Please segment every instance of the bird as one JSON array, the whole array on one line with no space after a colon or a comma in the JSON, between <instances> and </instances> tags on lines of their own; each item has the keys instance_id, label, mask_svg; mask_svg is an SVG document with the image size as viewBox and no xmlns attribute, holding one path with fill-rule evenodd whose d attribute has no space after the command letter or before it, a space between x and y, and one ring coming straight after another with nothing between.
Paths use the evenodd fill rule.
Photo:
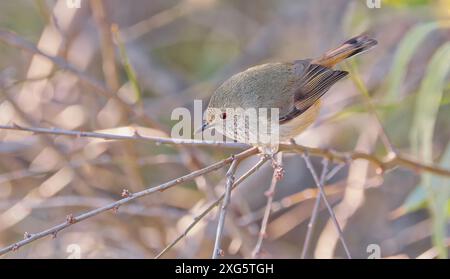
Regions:
<instances>
[{"instance_id":1,"label":"bird","mask_svg":"<svg viewBox=\"0 0 450 279\"><path fill-rule=\"evenodd\" d=\"M261 131L255 131L252 127L258 127L261 123L261 119L268 121L272 120L276 125L270 136L271 140L276 133L276 143L290 140L300 134L313 123L318 116L320 111L322 96L336 83L348 75L347 71L335 69L337 64L348 58L366 51L377 45L377 41L366 34L361 34L347 40L337 47L326 52L317 58L264 64L255 66L234 75L222 83L212 94L199 131L203 133L208 129L213 128L226 137L236 142L248 143L257 146L267 146L275 143L261 140ZM262 109L276 111L277 120L265 113L264 117L244 113L247 111L258 111Z\"/></svg>"}]
</instances>

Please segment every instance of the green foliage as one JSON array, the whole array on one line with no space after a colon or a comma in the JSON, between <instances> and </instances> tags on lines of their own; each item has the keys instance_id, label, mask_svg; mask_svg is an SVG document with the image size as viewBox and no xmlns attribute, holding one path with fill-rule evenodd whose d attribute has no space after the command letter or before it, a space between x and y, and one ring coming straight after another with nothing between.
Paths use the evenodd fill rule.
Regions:
<instances>
[{"instance_id":1,"label":"green foliage","mask_svg":"<svg viewBox=\"0 0 450 279\"><path fill-rule=\"evenodd\" d=\"M412 191L408 196L404 202L402 206L406 212L413 212L427 207L427 192L426 192L424 187L418 187Z\"/></svg>"},{"instance_id":2,"label":"green foliage","mask_svg":"<svg viewBox=\"0 0 450 279\"><path fill-rule=\"evenodd\" d=\"M416 156L426 163L433 163L433 157L432 151L433 147L433 138L435 123L445 87L447 83L446 78L450 68L450 43L446 43L437 50L427 67L426 76L423 78L419 92L416 98L415 111L410 137L411 146ZM426 202L432 215L433 221L433 241L439 252L440 258L447 258L447 251L445 241L445 232L448 215L447 206L450 190L448 183L445 179L436 177L428 173L424 173L422 176L421 186L425 191ZM407 201L415 200L416 205L420 203L421 190L415 190ZM450 146L442 159L442 165L446 167L450 166Z\"/></svg>"},{"instance_id":3,"label":"green foliage","mask_svg":"<svg viewBox=\"0 0 450 279\"><path fill-rule=\"evenodd\" d=\"M217 41L189 40L184 40L175 44L156 49L154 50L156 55L162 62L172 66L185 73L189 77L195 80L201 80L210 78L224 65L225 65L238 54L238 45L232 41L222 40Z\"/></svg>"},{"instance_id":4,"label":"green foliage","mask_svg":"<svg viewBox=\"0 0 450 279\"><path fill-rule=\"evenodd\" d=\"M407 33L397 49L389 77L389 88L385 97L385 102L389 103L394 102L399 100L399 97L406 74L408 64L411 59L419 46L423 42L428 34L442 26L442 25L437 22L433 22L429 23L421 24L415 27Z\"/></svg>"},{"instance_id":5,"label":"green foliage","mask_svg":"<svg viewBox=\"0 0 450 279\"><path fill-rule=\"evenodd\" d=\"M117 26L113 26L112 30L116 43L118 46L121 60L128 79L135 94L136 99L139 103L141 101L142 95L141 91L135 71L133 67L130 62L129 57L128 57L125 45L122 41L120 37L120 35L117 29Z\"/></svg>"},{"instance_id":6,"label":"green foliage","mask_svg":"<svg viewBox=\"0 0 450 279\"><path fill-rule=\"evenodd\" d=\"M400 8L411 7L418 6L422 6L430 4L431 0L384 0L383 3L384 4L395 7Z\"/></svg>"},{"instance_id":7,"label":"green foliage","mask_svg":"<svg viewBox=\"0 0 450 279\"><path fill-rule=\"evenodd\" d=\"M14 1L2 1L0 9L1 14L0 19L0 26L16 32L33 41L38 40L41 32L45 24L45 20L50 20L48 19L44 19L36 12L36 8L30 5L30 1L22 0L18 0Z\"/></svg>"}]
</instances>

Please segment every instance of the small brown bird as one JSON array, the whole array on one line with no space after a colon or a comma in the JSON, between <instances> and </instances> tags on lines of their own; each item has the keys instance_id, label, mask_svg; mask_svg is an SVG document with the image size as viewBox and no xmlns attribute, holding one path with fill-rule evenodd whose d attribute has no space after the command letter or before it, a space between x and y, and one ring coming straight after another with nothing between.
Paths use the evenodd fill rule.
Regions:
<instances>
[{"instance_id":1,"label":"small brown bird","mask_svg":"<svg viewBox=\"0 0 450 279\"><path fill-rule=\"evenodd\" d=\"M219 132L236 141L248 143L248 136L243 136L250 125L229 127L223 124L226 119L236 118L236 114L230 115L229 109L244 109L276 108L279 113L279 141L286 141L298 135L310 125L312 124L318 115L320 106L320 98L328 91L331 86L348 74L348 72L332 69L336 64L349 57L353 56L369 49L376 45L377 41L365 35L360 35L346 41L340 46L327 52L319 58L314 59L298 60L286 63L269 63L250 68L233 76L227 80L215 91L210 100L201 129L215 128Z\"/></svg>"}]
</instances>

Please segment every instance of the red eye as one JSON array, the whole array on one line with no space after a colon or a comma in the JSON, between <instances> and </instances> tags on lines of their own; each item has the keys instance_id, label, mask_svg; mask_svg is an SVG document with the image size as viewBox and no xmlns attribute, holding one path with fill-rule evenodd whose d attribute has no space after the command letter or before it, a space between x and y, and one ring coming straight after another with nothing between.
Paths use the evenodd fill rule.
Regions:
<instances>
[{"instance_id":1,"label":"red eye","mask_svg":"<svg viewBox=\"0 0 450 279\"><path fill-rule=\"evenodd\" d=\"M226 119L227 115L226 112L222 112L224 113L221 113L220 118L222 119Z\"/></svg>"}]
</instances>

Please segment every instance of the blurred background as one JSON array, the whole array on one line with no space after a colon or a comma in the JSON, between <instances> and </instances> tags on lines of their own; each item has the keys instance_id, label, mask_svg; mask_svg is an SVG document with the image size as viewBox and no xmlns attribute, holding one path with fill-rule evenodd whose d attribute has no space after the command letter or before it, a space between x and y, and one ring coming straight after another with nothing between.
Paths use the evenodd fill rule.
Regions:
<instances>
[{"instance_id":1,"label":"blurred background","mask_svg":"<svg viewBox=\"0 0 450 279\"><path fill-rule=\"evenodd\" d=\"M171 120L171 111L179 106L193 110L193 101L198 98L206 102L216 87L233 74L258 64L316 57L354 35L367 31L379 41L378 47L341 66L352 76L335 85L325 96L320 119L296 140L302 145L348 151L372 152L381 158L386 155L374 111L378 116L388 137L399 153L424 163L433 163L450 170L450 87L448 71L450 66L450 0L392 0L388 1L336 0L227 1L223 0L136 0L127 2L116 0L81 0L79 9L64 0L17 0L0 2L0 30L17 33L14 44L0 31L0 124L59 128L130 135L136 130L143 135L167 136L176 121ZM237 151L210 147L183 148L149 143L42 135L0 129L0 248L23 238L25 232L36 233L63 222L68 214L76 215L117 200L124 188L134 192L157 185L215 162ZM450 179L399 167L381 175L368 162L357 160L345 165L326 185L328 197L334 208L353 257L447 258L449 245ZM106 212L63 230L53 241L50 236L34 242L0 258L66 258L79 250L81 258L152 258L186 229L195 216L224 191L225 168L188 183L134 201L119 208L118 213ZM317 193L312 178L300 155L284 154L285 177L278 185L260 258L300 258L308 223ZM226 258L249 258L256 243L273 167L268 163L233 192L222 245ZM163 257L169 258L207 258L211 255L217 223L217 210L199 221L195 228ZM346 257L327 212L322 206L307 258L340 258ZM60 66L27 49L30 43L46 54L59 57ZM258 158L250 158L239 165L238 176L250 168ZM320 172L321 158L312 158L314 167Z\"/></svg>"}]
</instances>

